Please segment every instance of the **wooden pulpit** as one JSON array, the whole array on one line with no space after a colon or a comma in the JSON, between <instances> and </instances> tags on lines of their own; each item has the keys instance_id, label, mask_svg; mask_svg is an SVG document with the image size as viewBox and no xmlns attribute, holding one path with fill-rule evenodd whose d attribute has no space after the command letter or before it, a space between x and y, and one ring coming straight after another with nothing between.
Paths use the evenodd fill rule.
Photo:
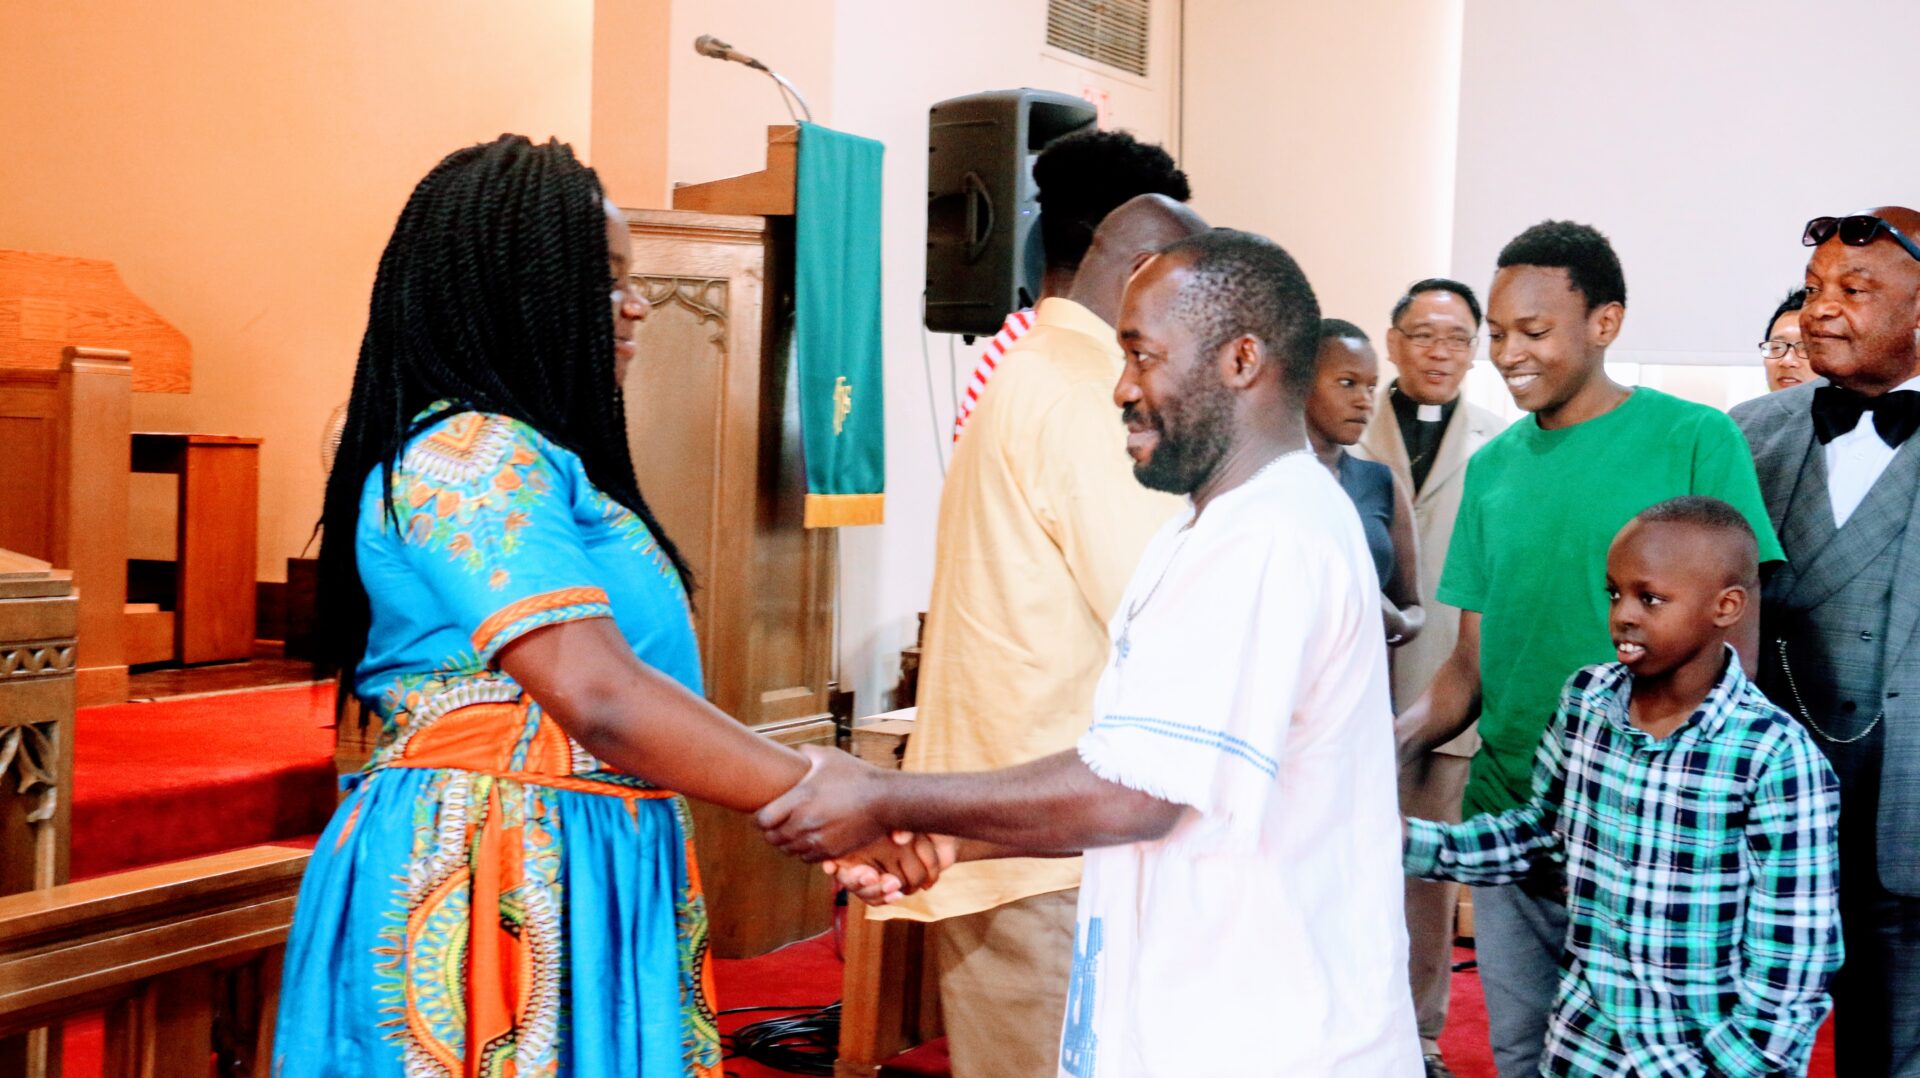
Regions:
<instances>
[{"instance_id":1,"label":"wooden pulpit","mask_svg":"<svg viewBox=\"0 0 1920 1078\"><path fill-rule=\"evenodd\" d=\"M674 210L627 210L634 251L631 274L653 310L637 332L638 353L624 387L632 452L641 491L696 573L695 613L709 700L759 733L787 744L835 744L837 727L832 710L833 607L836 534L803 526L805 486L794 376L784 334L791 317L795 128L770 128L767 171L676 190ZM785 858L765 844L751 818L695 803L695 843L712 923L712 951L722 957L752 956L826 930L832 919L832 883L817 870Z\"/></svg>"}]
</instances>

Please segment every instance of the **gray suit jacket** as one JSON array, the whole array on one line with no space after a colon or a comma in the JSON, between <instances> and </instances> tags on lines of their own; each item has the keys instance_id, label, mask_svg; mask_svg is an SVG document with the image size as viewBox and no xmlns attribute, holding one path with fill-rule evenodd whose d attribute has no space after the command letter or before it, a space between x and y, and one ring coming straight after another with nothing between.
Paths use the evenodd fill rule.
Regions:
<instances>
[{"instance_id":1,"label":"gray suit jacket","mask_svg":"<svg viewBox=\"0 0 1920 1078\"><path fill-rule=\"evenodd\" d=\"M1418 699L1456 644L1460 614L1458 609L1438 603L1436 595L1462 497L1467 463L1472 454L1507 426L1496 414L1462 399L1448 423L1423 487L1413 497L1422 599L1426 621L1420 636L1389 653L1395 706L1403 709ZM1354 451L1357 456L1386 464L1408 492L1414 491L1409 456L1386 387L1377 390L1375 414ZM1435 750L1449 755L1472 756L1480 743L1476 727L1472 727Z\"/></svg>"},{"instance_id":2,"label":"gray suit jacket","mask_svg":"<svg viewBox=\"0 0 1920 1078\"><path fill-rule=\"evenodd\" d=\"M1848 786L1855 787L1856 799L1843 814L1869 808L1857 799L1879 777L1874 823L1880 879L1888 891L1920 897L1920 640L1915 637L1920 601L1920 437L1907 441L1843 528L1835 529L1829 498L1825 453L1813 434L1810 411L1815 385L1802 385L1744 403L1730 413L1751 444L1761 491L1788 561L1765 583L1762 685L1777 704L1797 717L1803 700L1813 721L1842 738L1863 728L1876 709L1884 709L1880 730L1850 746L1816 737L1842 776L1844 806ZM1779 654L1782 639L1791 647L1790 683Z\"/></svg>"}]
</instances>

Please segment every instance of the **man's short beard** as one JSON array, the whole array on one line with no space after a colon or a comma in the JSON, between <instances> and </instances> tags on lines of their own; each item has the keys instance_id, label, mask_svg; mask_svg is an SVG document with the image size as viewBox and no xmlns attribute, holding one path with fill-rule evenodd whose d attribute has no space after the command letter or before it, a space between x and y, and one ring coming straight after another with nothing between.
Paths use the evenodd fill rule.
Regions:
<instances>
[{"instance_id":1,"label":"man's short beard","mask_svg":"<svg viewBox=\"0 0 1920 1078\"><path fill-rule=\"evenodd\" d=\"M1217 374L1210 364L1201 363L1182 381L1178 406L1163 410L1156 424L1157 442L1149 459L1134 464L1135 479L1149 489L1188 496L1201 487L1212 475L1224 457L1233 439L1233 393L1217 381Z\"/></svg>"}]
</instances>

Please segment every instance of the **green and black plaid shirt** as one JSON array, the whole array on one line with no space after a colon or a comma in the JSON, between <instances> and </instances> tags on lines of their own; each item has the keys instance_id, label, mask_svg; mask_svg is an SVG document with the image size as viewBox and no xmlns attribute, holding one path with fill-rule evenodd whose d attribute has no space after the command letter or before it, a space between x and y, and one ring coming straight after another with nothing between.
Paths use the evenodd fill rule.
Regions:
<instances>
[{"instance_id":1,"label":"green and black plaid shirt","mask_svg":"<svg viewBox=\"0 0 1920 1078\"><path fill-rule=\"evenodd\" d=\"M1753 1076L1805 1073L1816 1032L1831 1005L1825 989L1842 956L1837 890L1837 780L1810 736L1747 680L1730 650L1726 671L1698 710L1671 735L1658 741L1631 725L1627 711L1632 675L1618 663L1583 668L1570 679L1533 763L1531 801L1518 808L1453 825L1411 820L1404 864L1411 875L1480 884L1508 883L1523 877L1536 860L1565 858L1570 915L1567 948L1542 1062L1542 1073L1555 1076Z\"/></svg>"}]
</instances>

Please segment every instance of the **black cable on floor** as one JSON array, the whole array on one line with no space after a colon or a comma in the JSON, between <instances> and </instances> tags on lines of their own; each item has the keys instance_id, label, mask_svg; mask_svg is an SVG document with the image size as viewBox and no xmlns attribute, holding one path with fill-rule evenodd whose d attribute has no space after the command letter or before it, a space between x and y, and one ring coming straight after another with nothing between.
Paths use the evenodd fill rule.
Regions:
<instances>
[{"instance_id":1,"label":"black cable on floor","mask_svg":"<svg viewBox=\"0 0 1920 1078\"><path fill-rule=\"evenodd\" d=\"M728 1037L730 1055L746 1058L784 1072L802 1075L830 1076L834 1073L840 1024L840 1002L821 1009L791 1016L769 1019L743 1026ZM726 1013L788 1008L738 1008Z\"/></svg>"}]
</instances>

